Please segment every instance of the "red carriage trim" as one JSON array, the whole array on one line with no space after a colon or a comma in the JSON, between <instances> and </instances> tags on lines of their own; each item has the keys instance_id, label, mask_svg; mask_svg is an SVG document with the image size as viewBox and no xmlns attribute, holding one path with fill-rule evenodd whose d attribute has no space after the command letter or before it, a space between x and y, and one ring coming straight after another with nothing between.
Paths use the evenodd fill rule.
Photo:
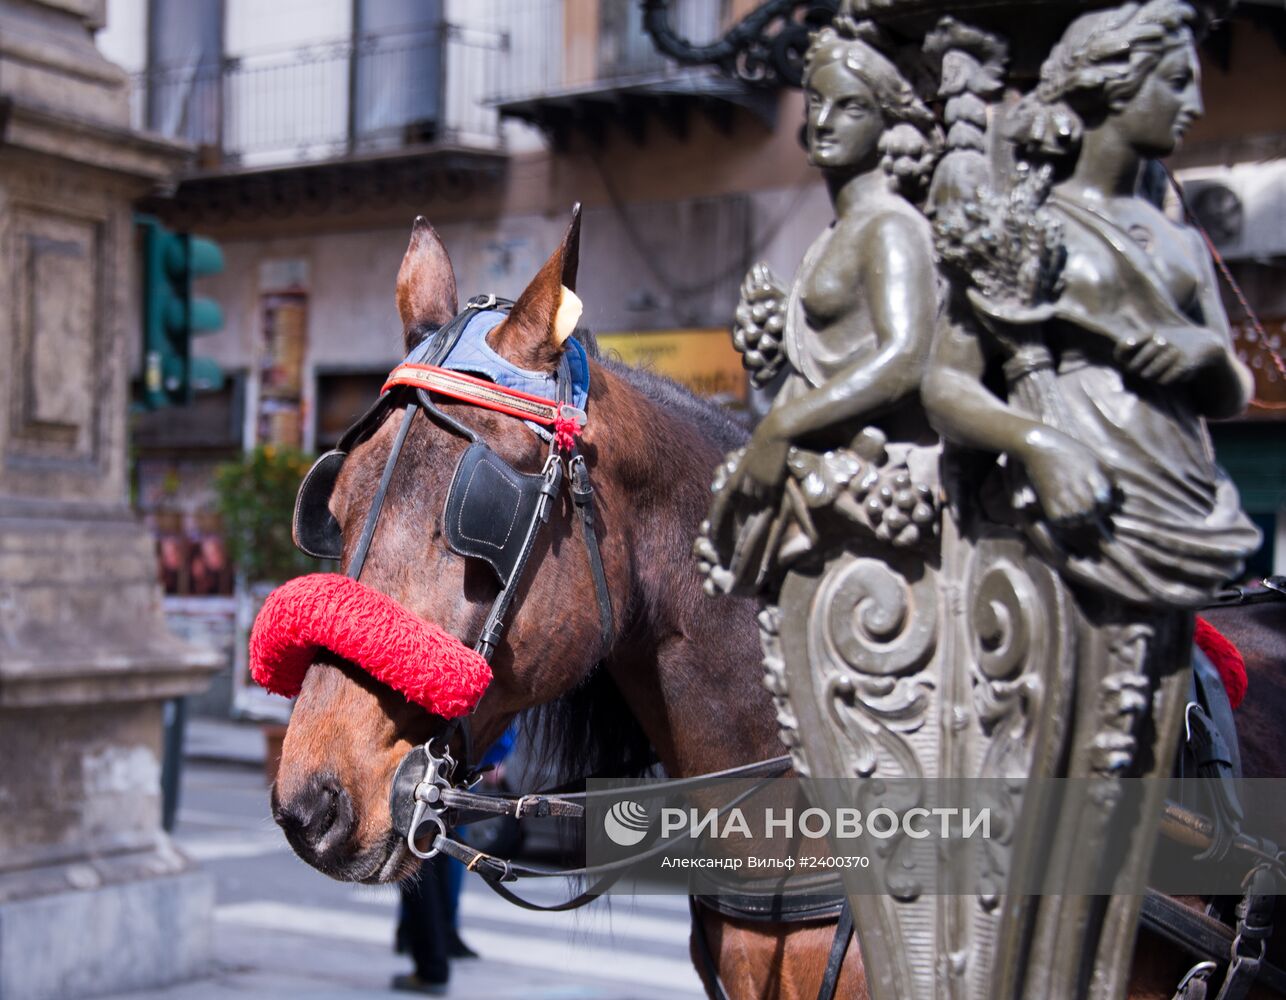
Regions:
<instances>
[{"instance_id":1,"label":"red carriage trim","mask_svg":"<svg viewBox=\"0 0 1286 1000\"><path fill-rule=\"evenodd\" d=\"M323 649L350 661L427 710L448 719L469 713L476 705L493 677L486 659L438 626L418 618L389 596L339 574L313 574L289 581L272 592L257 616L249 640L250 670L255 681L271 692L293 698L300 691L306 671Z\"/></svg>"},{"instance_id":2,"label":"red carriage trim","mask_svg":"<svg viewBox=\"0 0 1286 1000\"><path fill-rule=\"evenodd\" d=\"M1248 678L1244 659L1237 647L1204 618L1197 617L1194 642L1217 668L1233 709L1238 708L1245 698L1248 688Z\"/></svg>"}]
</instances>

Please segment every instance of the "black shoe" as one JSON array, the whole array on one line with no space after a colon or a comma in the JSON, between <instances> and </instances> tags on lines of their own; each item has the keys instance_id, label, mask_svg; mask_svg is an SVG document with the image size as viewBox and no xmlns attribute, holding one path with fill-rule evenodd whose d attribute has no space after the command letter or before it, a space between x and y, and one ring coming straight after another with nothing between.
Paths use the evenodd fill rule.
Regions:
<instances>
[{"instance_id":1,"label":"black shoe","mask_svg":"<svg viewBox=\"0 0 1286 1000\"><path fill-rule=\"evenodd\" d=\"M476 959L480 957L478 953L468 946L457 933L452 933L447 942L446 949L448 957L452 959Z\"/></svg>"},{"instance_id":2,"label":"black shoe","mask_svg":"<svg viewBox=\"0 0 1286 1000\"><path fill-rule=\"evenodd\" d=\"M445 996L448 992L448 984L445 980L440 982L423 979L413 972L394 976L390 984L391 989L397 991L417 993L425 995Z\"/></svg>"}]
</instances>

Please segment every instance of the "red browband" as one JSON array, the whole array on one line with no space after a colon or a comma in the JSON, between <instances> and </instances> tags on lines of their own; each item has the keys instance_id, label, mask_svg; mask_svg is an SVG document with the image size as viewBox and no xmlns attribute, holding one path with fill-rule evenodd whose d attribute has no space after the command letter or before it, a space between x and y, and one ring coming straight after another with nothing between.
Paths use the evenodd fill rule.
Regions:
<instances>
[{"instance_id":1,"label":"red browband","mask_svg":"<svg viewBox=\"0 0 1286 1000\"><path fill-rule=\"evenodd\" d=\"M586 413L575 407L506 387L452 370L434 366L408 363L400 365L391 372L382 391L394 386L409 386L423 389L546 426L555 427L561 424L573 423L577 430L586 424Z\"/></svg>"}]
</instances>

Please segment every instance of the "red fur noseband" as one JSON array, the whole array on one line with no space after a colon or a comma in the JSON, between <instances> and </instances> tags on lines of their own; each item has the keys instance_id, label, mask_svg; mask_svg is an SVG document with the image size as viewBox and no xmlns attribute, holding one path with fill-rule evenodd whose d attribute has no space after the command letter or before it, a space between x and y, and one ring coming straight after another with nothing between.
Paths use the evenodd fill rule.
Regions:
<instances>
[{"instance_id":1,"label":"red fur noseband","mask_svg":"<svg viewBox=\"0 0 1286 1000\"><path fill-rule=\"evenodd\" d=\"M431 712L449 719L471 712L491 681L491 669L483 657L437 626L421 620L388 596L343 575L313 574L289 581L271 592L254 623L249 642L250 671L255 681L271 692L293 698L300 691L306 671L323 649L351 662Z\"/></svg>"}]
</instances>

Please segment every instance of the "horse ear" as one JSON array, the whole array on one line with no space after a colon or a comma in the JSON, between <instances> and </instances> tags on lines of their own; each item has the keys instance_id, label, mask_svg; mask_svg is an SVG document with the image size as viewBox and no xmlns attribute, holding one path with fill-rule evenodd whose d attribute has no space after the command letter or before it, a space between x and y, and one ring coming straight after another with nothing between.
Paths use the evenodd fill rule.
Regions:
<instances>
[{"instance_id":1,"label":"horse ear","mask_svg":"<svg viewBox=\"0 0 1286 1000\"><path fill-rule=\"evenodd\" d=\"M437 233L423 216L417 216L413 224L410 241L398 273L396 296L398 310L404 326L405 347L408 352L436 328L449 323L457 313L457 292L454 271L445 247Z\"/></svg>"},{"instance_id":2,"label":"horse ear","mask_svg":"<svg viewBox=\"0 0 1286 1000\"><path fill-rule=\"evenodd\" d=\"M533 370L552 370L556 368L566 340L575 328L581 314L581 302L574 292L578 266L581 210L579 203L574 206L570 223L560 244L516 302L508 318L488 335L492 348L520 366Z\"/></svg>"}]
</instances>

